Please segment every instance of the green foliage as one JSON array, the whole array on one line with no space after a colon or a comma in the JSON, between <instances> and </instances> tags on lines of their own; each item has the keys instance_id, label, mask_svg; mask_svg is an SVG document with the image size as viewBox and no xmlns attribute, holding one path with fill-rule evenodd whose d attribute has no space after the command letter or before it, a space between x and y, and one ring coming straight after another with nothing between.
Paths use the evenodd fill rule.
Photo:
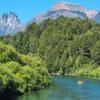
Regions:
<instances>
[{"instance_id":1,"label":"green foliage","mask_svg":"<svg viewBox=\"0 0 100 100\"><path fill-rule=\"evenodd\" d=\"M50 84L50 78L48 72L45 68L38 67L38 69L36 69L27 65L28 66L22 66L19 64L15 62L7 62L9 63L1 64L0 67L1 83L2 84L1 87L1 89L2 87L4 92L8 91L14 93L12 92L19 93L23 93L34 90L46 87Z\"/></svg>"},{"instance_id":2,"label":"green foliage","mask_svg":"<svg viewBox=\"0 0 100 100\"><path fill-rule=\"evenodd\" d=\"M50 84L51 80L50 75L49 75L47 70L46 70L44 62L42 65L42 61L39 56L30 57L26 55L23 55L17 52L13 47L9 45L5 45L1 43L0 44L0 95L2 95L2 94L11 92L12 93L23 93L28 92L34 90L36 90L47 87Z\"/></svg>"},{"instance_id":3,"label":"green foliage","mask_svg":"<svg viewBox=\"0 0 100 100\"><path fill-rule=\"evenodd\" d=\"M3 45L1 42L0 44L0 62L3 63L10 61L22 62L21 61L20 56L19 55L13 47L9 45Z\"/></svg>"},{"instance_id":4,"label":"green foliage","mask_svg":"<svg viewBox=\"0 0 100 100\"><path fill-rule=\"evenodd\" d=\"M82 67L82 68L77 69L74 74L77 75L82 76L86 76L94 78L99 78L100 80L100 66L98 66L91 64L84 64Z\"/></svg>"},{"instance_id":5,"label":"green foliage","mask_svg":"<svg viewBox=\"0 0 100 100\"><path fill-rule=\"evenodd\" d=\"M98 40L92 49L91 54L93 60L96 64L100 65L100 39L99 42Z\"/></svg>"},{"instance_id":6,"label":"green foliage","mask_svg":"<svg viewBox=\"0 0 100 100\"><path fill-rule=\"evenodd\" d=\"M83 64L80 69L79 67L75 72L76 75L85 76L91 76L91 73L94 69L95 71L96 65L90 64Z\"/></svg>"},{"instance_id":7,"label":"green foliage","mask_svg":"<svg viewBox=\"0 0 100 100\"><path fill-rule=\"evenodd\" d=\"M95 77L99 77L100 80L100 66L91 72L91 76Z\"/></svg>"}]
</instances>

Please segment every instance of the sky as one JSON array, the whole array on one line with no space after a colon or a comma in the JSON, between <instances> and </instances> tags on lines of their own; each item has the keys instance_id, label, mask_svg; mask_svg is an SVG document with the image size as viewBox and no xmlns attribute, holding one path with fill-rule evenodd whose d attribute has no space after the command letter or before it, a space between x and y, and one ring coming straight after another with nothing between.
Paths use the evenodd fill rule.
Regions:
<instances>
[{"instance_id":1,"label":"sky","mask_svg":"<svg viewBox=\"0 0 100 100\"><path fill-rule=\"evenodd\" d=\"M53 7L51 6L59 0L0 0L0 16L2 13L9 12L14 12L18 15L22 22L24 22L24 23L33 18L33 16L35 16L45 11L46 11L51 7ZM100 0L64 0L64 1L72 3L79 4L86 7L86 8L93 9L100 11Z\"/></svg>"}]
</instances>

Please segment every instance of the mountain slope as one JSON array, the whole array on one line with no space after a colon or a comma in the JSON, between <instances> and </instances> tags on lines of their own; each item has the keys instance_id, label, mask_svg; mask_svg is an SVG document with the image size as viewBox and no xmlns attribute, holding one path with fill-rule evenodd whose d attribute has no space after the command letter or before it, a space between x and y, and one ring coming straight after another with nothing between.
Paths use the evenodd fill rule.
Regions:
<instances>
[{"instance_id":1,"label":"mountain slope","mask_svg":"<svg viewBox=\"0 0 100 100\"><path fill-rule=\"evenodd\" d=\"M0 35L7 34L13 34L21 30L22 30L23 26L24 26L21 22L17 15L15 13L9 12L11 13L4 13L4 14L0 16Z\"/></svg>"},{"instance_id":2,"label":"mountain slope","mask_svg":"<svg viewBox=\"0 0 100 100\"><path fill-rule=\"evenodd\" d=\"M33 18L35 19L32 19L36 22L41 22L41 21L46 19L49 18L54 18L54 19L60 16L70 17L74 18L75 17L82 18L80 19L92 18L97 15L98 12L94 10L90 10L80 5L68 3L69 2L59 2L61 3L56 3L51 9L46 12L39 15Z\"/></svg>"}]
</instances>

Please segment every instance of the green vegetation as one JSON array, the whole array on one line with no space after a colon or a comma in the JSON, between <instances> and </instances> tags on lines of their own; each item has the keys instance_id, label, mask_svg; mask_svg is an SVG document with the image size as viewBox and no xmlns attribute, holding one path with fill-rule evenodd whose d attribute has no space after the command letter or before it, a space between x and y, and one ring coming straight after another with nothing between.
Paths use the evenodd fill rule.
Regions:
<instances>
[{"instance_id":1,"label":"green vegetation","mask_svg":"<svg viewBox=\"0 0 100 100\"><path fill-rule=\"evenodd\" d=\"M45 67L45 65L40 58L41 57L36 56L32 57L30 55L30 57L26 55L23 55L17 52L13 47L9 45L5 45L1 43L0 44L0 95L3 95L5 93L10 93L8 92L15 93L19 93L17 94L22 93L20 94L34 90L36 90L47 87L48 86L49 86L51 80L47 70Z\"/></svg>"},{"instance_id":2,"label":"green vegetation","mask_svg":"<svg viewBox=\"0 0 100 100\"><path fill-rule=\"evenodd\" d=\"M1 41L8 44L8 43L12 45L16 48L16 50L23 54L25 54L34 56L35 55L39 55L40 57L44 62L46 66L46 67L50 73L55 72L53 73L58 73L58 72L64 75L69 74L78 75L99 77L100 75L100 67L100 24L97 24L96 22L89 19L81 20L82 19L72 18L67 18L60 16L62 17L60 17L56 19L48 19L39 24L33 23L28 26L24 32L20 32L15 35L11 37L7 36L1 37ZM10 38L8 38L6 42L6 39L8 37Z\"/></svg>"}]
</instances>

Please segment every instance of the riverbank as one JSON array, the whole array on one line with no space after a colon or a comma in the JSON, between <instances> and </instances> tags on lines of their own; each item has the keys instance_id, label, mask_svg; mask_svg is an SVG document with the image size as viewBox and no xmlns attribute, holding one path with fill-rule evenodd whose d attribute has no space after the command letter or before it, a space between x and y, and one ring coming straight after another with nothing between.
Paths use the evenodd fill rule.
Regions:
<instances>
[{"instance_id":1,"label":"riverbank","mask_svg":"<svg viewBox=\"0 0 100 100\"><path fill-rule=\"evenodd\" d=\"M61 76L59 75L63 76L67 76L78 77L82 77L90 79L95 79L100 80L100 76L97 74L98 75L93 74L95 75L91 74L88 73L88 74L79 73L74 72L76 73L63 74L59 73L50 73L51 76ZM91 73L93 73L92 71Z\"/></svg>"}]
</instances>

